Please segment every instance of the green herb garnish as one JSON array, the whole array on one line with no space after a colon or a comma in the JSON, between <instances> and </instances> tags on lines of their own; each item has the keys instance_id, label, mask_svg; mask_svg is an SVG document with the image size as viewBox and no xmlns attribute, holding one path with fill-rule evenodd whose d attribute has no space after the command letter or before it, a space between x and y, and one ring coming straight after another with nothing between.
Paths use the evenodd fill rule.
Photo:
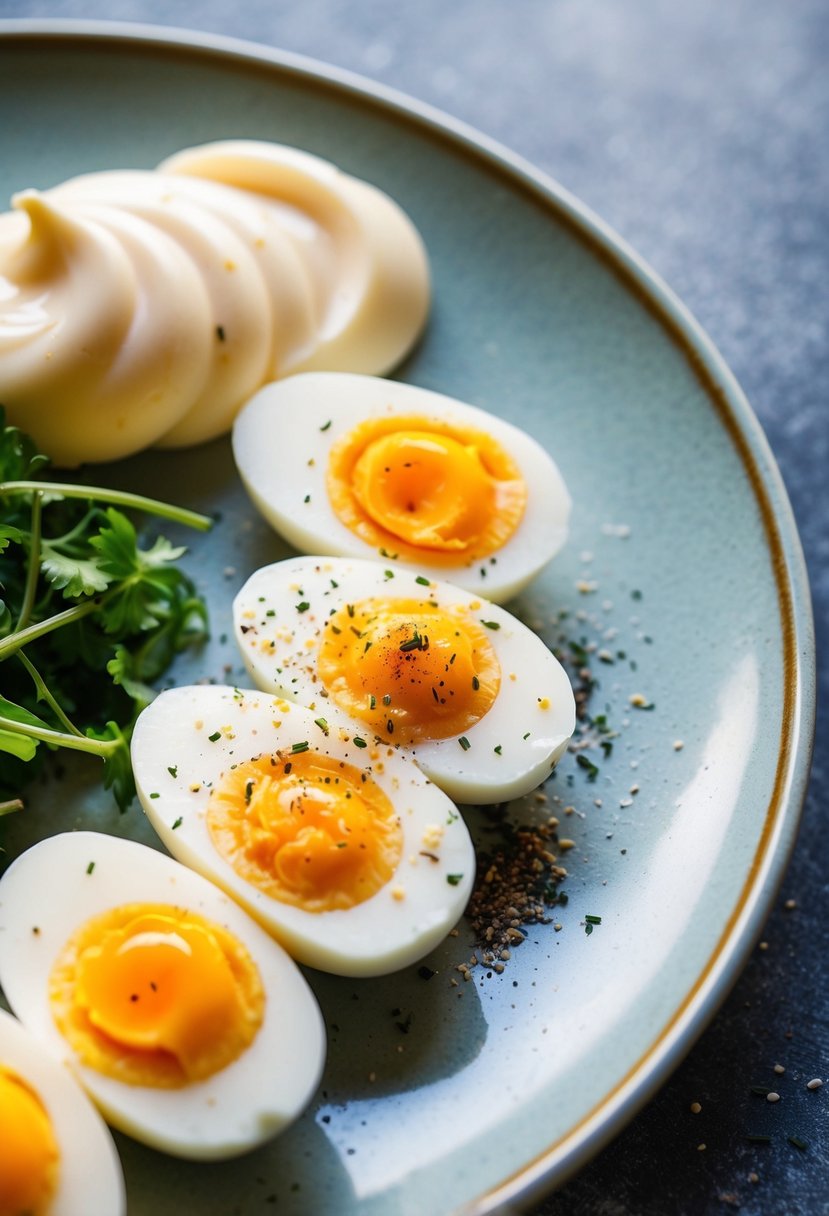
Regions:
<instances>
[{"instance_id":1,"label":"green herb garnish","mask_svg":"<svg viewBox=\"0 0 829 1216\"><path fill-rule=\"evenodd\" d=\"M191 581L174 565L185 551L160 537L142 548L135 526L123 512L126 508L206 531L213 522L208 517L126 491L42 479L48 460L26 434L5 423L0 410L0 665L0 797L18 794L22 784L30 779L47 748L63 747L96 755L104 761L104 782L124 810L135 795L128 744L137 715L155 696L150 684L161 676L178 652L206 635L206 607Z\"/></svg>"}]
</instances>

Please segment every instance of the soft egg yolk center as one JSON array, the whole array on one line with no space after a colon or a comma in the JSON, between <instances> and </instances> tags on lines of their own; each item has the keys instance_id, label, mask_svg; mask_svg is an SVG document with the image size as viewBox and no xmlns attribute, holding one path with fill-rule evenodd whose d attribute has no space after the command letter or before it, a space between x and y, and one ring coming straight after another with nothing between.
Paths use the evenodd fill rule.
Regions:
<instances>
[{"instance_id":1,"label":"soft egg yolk center","mask_svg":"<svg viewBox=\"0 0 829 1216\"><path fill-rule=\"evenodd\" d=\"M400 557L416 561L419 556L444 565L468 564L501 548L517 529L526 507L527 489L520 470L510 455L488 434L440 419L414 416L369 418L342 437L330 450L326 487L334 513L352 531L375 548L394 548Z\"/></svg>"},{"instance_id":2,"label":"soft egg yolk center","mask_svg":"<svg viewBox=\"0 0 829 1216\"><path fill-rule=\"evenodd\" d=\"M354 467L352 484L355 497L371 519L401 539L415 545L430 549L463 551L484 529L494 509L494 485L482 463L477 449L452 437L422 432L404 431L382 437L367 445Z\"/></svg>"},{"instance_id":3,"label":"soft egg yolk center","mask_svg":"<svg viewBox=\"0 0 829 1216\"><path fill-rule=\"evenodd\" d=\"M238 995L230 967L216 940L201 926L160 916L145 916L107 934L100 945L90 947L80 958L76 1000L94 1026L115 1041L131 1048L162 1049L174 1054L188 1074L219 1034L224 1023L239 1018Z\"/></svg>"},{"instance_id":4,"label":"soft egg yolk center","mask_svg":"<svg viewBox=\"0 0 829 1216\"><path fill-rule=\"evenodd\" d=\"M241 876L274 898L312 913L350 908L374 896L389 880L398 866L402 850L402 833L396 812L387 796L366 771L311 749L301 752L257 757L226 772L211 794L206 817L215 848Z\"/></svg>"},{"instance_id":5,"label":"soft egg yolk center","mask_svg":"<svg viewBox=\"0 0 829 1216\"><path fill-rule=\"evenodd\" d=\"M132 1084L173 1087L206 1078L236 1059L252 1042L264 1017L264 993L258 971L244 946L227 930L193 912L160 905L124 905L85 923L67 944L50 977L50 998L56 1023L87 1066Z\"/></svg>"},{"instance_id":6,"label":"soft egg yolk center","mask_svg":"<svg viewBox=\"0 0 829 1216\"><path fill-rule=\"evenodd\" d=\"M0 1185L0 1216L41 1216L46 1213L57 1184L59 1152L50 1118L39 1097L19 1075L0 1064Z\"/></svg>"},{"instance_id":7,"label":"soft egg yolk center","mask_svg":"<svg viewBox=\"0 0 829 1216\"><path fill-rule=\"evenodd\" d=\"M371 725L378 735L405 744L457 736L480 720L493 705L500 685L500 664L482 625L471 619L466 609L447 610L427 601L371 599L355 605L347 605L328 619L317 659L317 672L330 697L348 713Z\"/></svg>"}]
</instances>

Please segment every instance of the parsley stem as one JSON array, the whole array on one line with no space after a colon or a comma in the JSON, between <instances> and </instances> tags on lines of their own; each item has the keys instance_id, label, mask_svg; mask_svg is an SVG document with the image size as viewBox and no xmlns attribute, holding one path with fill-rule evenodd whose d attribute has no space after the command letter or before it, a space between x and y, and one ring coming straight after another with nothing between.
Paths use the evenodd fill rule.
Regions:
<instances>
[{"instance_id":1,"label":"parsley stem","mask_svg":"<svg viewBox=\"0 0 829 1216\"><path fill-rule=\"evenodd\" d=\"M101 740L93 739L83 735L77 735L39 727L32 724L26 724L0 716L0 730L28 736L49 744L94 754L104 758L110 757L125 745L122 739Z\"/></svg>"},{"instance_id":2,"label":"parsley stem","mask_svg":"<svg viewBox=\"0 0 829 1216\"><path fill-rule=\"evenodd\" d=\"M0 497L12 494L35 493L46 492L67 498L92 499L153 514L202 531L208 531L214 522L208 516L140 495L129 492L100 487L58 482L20 480L0 482Z\"/></svg>"},{"instance_id":3,"label":"parsley stem","mask_svg":"<svg viewBox=\"0 0 829 1216\"><path fill-rule=\"evenodd\" d=\"M31 527L29 553L29 561L23 600L15 629L19 630L27 626L34 606L40 569L40 550L42 506L42 496L37 492L32 498L31 515Z\"/></svg>"},{"instance_id":4,"label":"parsley stem","mask_svg":"<svg viewBox=\"0 0 829 1216\"><path fill-rule=\"evenodd\" d=\"M45 700L57 718L68 732L80 737L84 737L81 731L71 722L58 703L35 667L22 650L15 654L31 677L36 688L38 700Z\"/></svg>"},{"instance_id":5,"label":"parsley stem","mask_svg":"<svg viewBox=\"0 0 829 1216\"><path fill-rule=\"evenodd\" d=\"M65 625L83 618L100 607L99 599L90 599L81 604L54 615L42 621L13 632L0 641L0 662L15 653L31 642Z\"/></svg>"}]
</instances>

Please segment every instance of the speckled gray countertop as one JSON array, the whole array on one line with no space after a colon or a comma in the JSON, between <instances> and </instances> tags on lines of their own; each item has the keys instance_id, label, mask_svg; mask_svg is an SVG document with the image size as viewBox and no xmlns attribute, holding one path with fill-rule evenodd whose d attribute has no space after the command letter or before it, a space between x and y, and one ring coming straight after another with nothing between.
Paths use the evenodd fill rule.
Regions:
<instances>
[{"instance_id":1,"label":"speckled gray countertop","mask_svg":"<svg viewBox=\"0 0 829 1216\"><path fill-rule=\"evenodd\" d=\"M818 733L811 789L791 866L760 943L728 1001L675 1075L610 1147L559 1191L534 1209L535 1216L665 1216L681 1213L817 1214L829 1212L829 1085L808 1091L809 1078L829 1079L829 845L824 827L829 755L824 713L829 681L829 496L826 471L829 464L829 296L829 9L824 0L702 0L682 7L668 0L463 0L424 0L408 6L375 0L268 0L230 4L190 0L0 0L0 18L102 18L172 25L260 41L356 71L431 103L495 137L558 179L621 233L672 286L711 335L740 381L768 435L791 496L810 570L820 656ZM771 1107L751 1087L775 1088L783 1100ZM770 1135L767 1145L748 1140L756 1132Z\"/></svg>"}]
</instances>

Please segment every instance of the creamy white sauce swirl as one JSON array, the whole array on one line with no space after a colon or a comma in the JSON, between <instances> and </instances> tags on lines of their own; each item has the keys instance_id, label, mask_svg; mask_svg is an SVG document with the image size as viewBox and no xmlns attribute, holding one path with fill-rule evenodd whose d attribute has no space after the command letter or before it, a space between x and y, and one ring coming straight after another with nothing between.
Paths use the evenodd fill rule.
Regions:
<instances>
[{"instance_id":1,"label":"creamy white sauce swirl","mask_svg":"<svg viewBox=\"0 0 829 1216\"><path fill-rule=\"evenodd\" d=\"M0 216L0 400L10 420L29 432L58 465L117 459L153 444L177 448L202 442L227 431L241 405L262 383L302 370L336 370L383 374L403 359L424 326L429 302L428 266L422 242L410 220L386 194L310 154L280 145L234 140L185 150L153 170L89 173L44 192L24 191L13 198L14 211Z\"/></svg>"}]
</instances>

